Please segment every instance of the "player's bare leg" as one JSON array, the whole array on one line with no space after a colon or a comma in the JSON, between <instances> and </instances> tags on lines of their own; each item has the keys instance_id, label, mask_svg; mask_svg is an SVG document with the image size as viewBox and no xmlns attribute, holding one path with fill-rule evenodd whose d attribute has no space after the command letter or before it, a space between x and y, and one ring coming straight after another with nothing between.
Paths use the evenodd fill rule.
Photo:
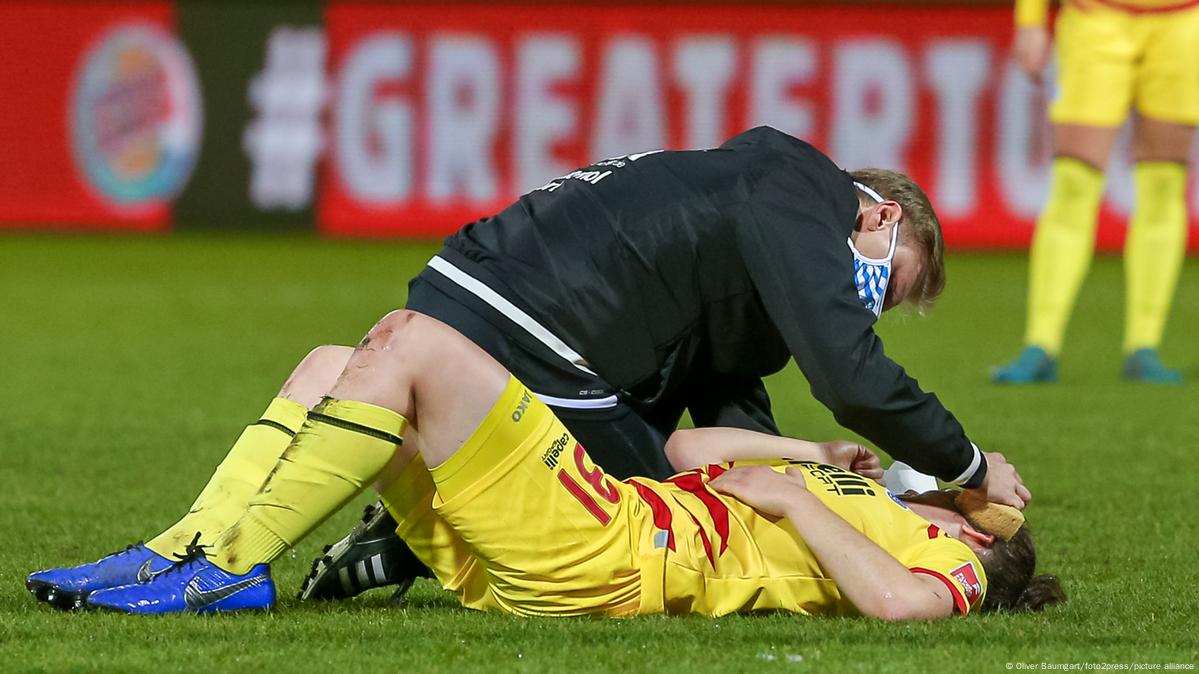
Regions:
<instances>
[{"instance_id":1,"label":"player's bare leg","mask_svg":"<svg viewBox=\"0 0 1199 674\"><path fill-rule=\"evenodd\" d=\"M1118 128L1104 127L1076 124L1052 124L1053 140L1053 153L1055 157L1063 157L1075 159L1098 169L1105 167L1113 149L1119 132Z\"/></svg>"},{"instance_id":2,"label":"player's bare leg","mask_svg":"<svg viewBox=\"0 0 1199 674\"><path fill-rule=\"evenodd\" d=\"M288 399L301 405L306 409L311 409L328 393L345 367L353 353L353 347L336 345L321 345L309 352L293 371L278 392L277 397Z\"/></svg>"},{"instance_id":3,"label":"player's bare leg","mask_svg":"<svg viewBox=\"0 0 1199 674\"><path fill-rule=\"evenodd\" d=\"M383 318L370 332L350 359L344 372L330 392L331 398L356 400L392 410L406 417L421 432L423 456L430 467L440 464L468 439L508 384L509 373L481 349L454 330L439 321L411 311L396 311Z\"/></svg>"}]
</instances>

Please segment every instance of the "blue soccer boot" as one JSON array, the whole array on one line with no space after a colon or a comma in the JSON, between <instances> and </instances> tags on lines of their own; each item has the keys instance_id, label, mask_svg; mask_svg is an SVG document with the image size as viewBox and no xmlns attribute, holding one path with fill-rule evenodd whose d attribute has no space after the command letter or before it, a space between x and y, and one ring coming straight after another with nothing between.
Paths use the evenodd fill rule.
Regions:
<instances>
[{"instance_id":1,"label":"blue soccer boot","mask_svg":"<svg viewBox=\"0 0 1199 674\"><path fill-rule=\"evenodd\" d=\"M73 567L43 570L32 573L26 578L26 587L38 600L46 602L57 608L71 610L82 608L88 595L95 591L149 580L155 575L172 566L174 560L159 556L140 542L106 556L97 561Z\"/></svg>"},{"instance_id":2,"label":"blue soccer boot","mask_svg":"<svg viewBox=\"0 0 1199 674\"><path fill-rule=\"evenodd\" d=\"M1125 380L1162 384L1180 384L1183 379L1181 371L1174 369L1168 368L1162 363L1156 349L1144 348L1135 351L1127 356L1124 362L1122 375Z\"/></svg>"},{"instance_id":3,"label":"blue soccer boot","mask_svg":"<svg viewBox=\"0 0 1199 674\"><path fill-rule=\"evenodd\" d=\"M275 605L276 591L268 564L259 564L243 575L234 574L223 570L209 561L203 547L193 542L179 561L144 583L137 583L96 591L86 597L87 607L146 615L177 613L211 613L270 609Z\"/></svg>"},{"instance_id":4,"label":"blue soccer boot","mask_svg":"<svg viewBox=\"0 0 1199 674\"><path fill-rule=\"evenodd\" d=\"M1016 359L1009 364L997 367L991 371L991 379L993 383L1004 384L1057 383L1057 361L1042 348L1035 346L1026 346Z\"/></svg>"}]
</instances>

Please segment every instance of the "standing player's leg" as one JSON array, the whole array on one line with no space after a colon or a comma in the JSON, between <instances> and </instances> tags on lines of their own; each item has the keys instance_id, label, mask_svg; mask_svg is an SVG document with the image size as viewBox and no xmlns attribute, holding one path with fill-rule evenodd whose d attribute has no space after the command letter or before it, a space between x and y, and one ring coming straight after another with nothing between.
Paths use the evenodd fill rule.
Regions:
<instances>
[{"instance_id":1,"label":"standing player's leg","mask_svg":"<svg viewBox=\"0 0 1199 674\"><path fill-rule=\"evenodd\" d=\"M27 586L36 597L63 608L78 608L89 592L144 580L170 566L195 539L212 540L236 520L303 423L308 411L333 385L354 350L348 347L326 345L314 349L297 366L259 419L244 430L185 515L178 521L144 544L139 543L91 564L36 572L27 577Z\"/></svg>"},{"instance_id":2,"label":"standing player's leg","mask_svg":"<svg viewBox=\"0 0 1199 674\"><path fill-rule=\"evenodd\" d=\"M1097 215L1104 189L1104 168L1121 124L1127 117L1133 94L1135 46L1119 11L1082 12L1069 7L1060 12L1056 32L1059 81L1059 93L1049 112L1053 123L1054 153L1049 198L1038 220L1030 255L1029 292L1024 350L1016 360L992 372L993 382L1014 384L1057 381L1056 361L1075 300L1092 258Z\"/></svg>"},{"instance_id":3,"label":"standing player's leg","mask_svg":"<svg viewBox=\"0 0 1199 674\"><path fill-rule=\"evenodd\" d=\"M1144 55L1139 64L1135 107L1139 110L1134 140L1136 201L1125 250L1126 295L1125 378L1160 383L1181 382L1181 372L1163 367L1157 354L1185 252L1187 234L1186 179L1194 128L1199 122L1199 7L1158 16L1148 15L1136 20L1137 33Z\"/></svg>"},{"instance_id":4,"label":"standing player's leg","mask_svg":"<svg viewBox=\"0 0 1199 674\"><path fill-rule=\"evenodd\" d=\"M1180 371L1166 368L1157 355L1185 253L1188 221L1185 199L1187 173L1193 126L1159 121L1140 116L1137 121L1134 150L1136 160L1134 175L1136 200L1125 247L1126 298L1123 376L1127 379L1161 383L1178 383L1182 379Z\"/></svg>"},{"instance_id":5,"label":"standing player's leg","mask_svg":"<svg viewBox=\"0 0 1199 674\"><path fill-rule=\"evenodd\" d=\"M992 378L996 383L1015 384L1056 381L1058 357L1067 325L1076 299L1092 258L1097 215L1103 193L1104 178L1102 170L1118 131L1114 128L1059 124L1053 126L1055 153L1052 169L1049 198L1037 222L1030 254L1029 286L1024 349L1017 359L993 372Z\"/></svg>"},{"instance_id":6,"label":"standing player's leg","mask_svg":"<svg viewBox=\"0 0 1199 674\"><path fill-rule=\"evenodd\" d=\"M1031 251L1030 272L1030 290L1026 344L1040 347L1055 358L1060 351L1065 330L1079 290L1087 272L1093 255L1095 227L1104 185L1103 169L1116 137L1117 129L1078 125L1058 124L1053 127L1056 157L1053 164L1049 199L1039 220Z\"/></svg>"}]
</instances>

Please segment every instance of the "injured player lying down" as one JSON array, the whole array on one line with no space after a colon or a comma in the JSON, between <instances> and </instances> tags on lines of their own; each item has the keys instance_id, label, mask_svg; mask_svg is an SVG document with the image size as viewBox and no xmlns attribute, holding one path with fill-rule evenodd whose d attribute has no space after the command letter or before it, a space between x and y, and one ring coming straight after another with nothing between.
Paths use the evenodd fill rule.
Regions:
<instances>
[{"instance_id":1,"label":"injured player lying down","mask_svg":"<svg viewBox=\"0 0 1199 674\"><path fill-rule=\"evenodd\" d=\"M881 474L877 457L853 443L810 443L730 429L681 430L667 445L671 463L682 472L665 482L636 478L621 482L606 476L547 407L480 348L437 320L411 312L395 312L376 325L351 356L328 396L313 408L259 490L219 536L194 542L182 560L161 568L146 561L138 582L86 593L86 605L136 613L205 612L271 608L276 600L269 564L375 480L403 539L466 608L545 616L701 613L708 615L778 609L812 615L865 615L890 620L930 619L994 608L1031 609L1064 598L1054 578L1034 575L1034 549L1026 529L1005 540L968 522L944 491L904 501L868 478ZM30 583L51 583L57 570L31 575Z\"/></svg>"}]
</instances>

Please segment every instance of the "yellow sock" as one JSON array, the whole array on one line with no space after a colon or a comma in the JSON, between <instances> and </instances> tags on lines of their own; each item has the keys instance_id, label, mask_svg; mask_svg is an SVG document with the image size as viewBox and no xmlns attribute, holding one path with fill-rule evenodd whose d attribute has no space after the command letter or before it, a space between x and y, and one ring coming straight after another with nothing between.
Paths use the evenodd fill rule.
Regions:
<instances>
[{"instance_id":1,"label":"yellow sock","mask_svg":"<svg viewBox=\"0 0 1199 674\"><path fill-rule=\"evenodd\" d=\"M385 467L400 443L407 422L404 417L388 409L356 401L326 399L310 412L301 430L283 453L258 492L251 498L242 516L214 542L211 559L216 565L233 573L244 574L257 564L269 562L301 539L365 488Z\"/></svg>"},{"instance_id":2,"label":"yellow sock","mask_svg":"<svg viewBox=\"0 0 1199 674\"><path fill-rule=\"evenodd\" d=\"M1038 221L1031 251L1026 344L1040 347L1055 356L1060 352L1065 329L1078 292L1092 258L1097 214L1103 192L1104 177L1102 172L1080 161L1069 158L1058 158L1053 161L1051 187L1049 199Z\"/></svg>"},{"instance_id":3,"label":"yellow sock","mask_svg":"<svg viewBox=\"0 0 1199 674\"><path fill-rule=\"evenodd\" d=\"M1170 162L1138 162L1134 170L1136 200L1125 249L1126 303L1124 349L1127 354L1142 348L1157 348L1160 343L1185 253L1188 220L1185 197L1187 171L1182 164Z\"/></svg>"},{"instance_id":4,"label":"yellow sock","mask_svg":"<svg viewBox=\"0 0 1199 674\"><path fill-rule=\"evenodd\" d=\"M148 542L146 546L159 555L182 554L186 546L199 531L203 541L211 541L238 518L303 423L308 410L298 403L281 398L274 398L258 421L245 429L216 470L187 513L176 523Z\"/></svg>"}]
</instances>

